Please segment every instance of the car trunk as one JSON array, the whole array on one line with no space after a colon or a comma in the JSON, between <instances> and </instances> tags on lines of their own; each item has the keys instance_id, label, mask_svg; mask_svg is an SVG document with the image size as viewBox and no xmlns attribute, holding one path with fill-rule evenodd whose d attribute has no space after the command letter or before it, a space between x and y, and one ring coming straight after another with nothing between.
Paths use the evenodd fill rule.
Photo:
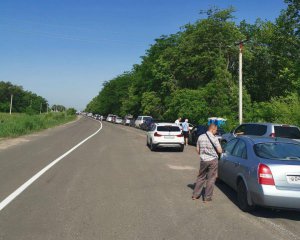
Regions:
<instances>
[{"instance_id":1,"label":"car trunk","mask_svg":"<svg viewBox=\"0 0 300 240\"><path fill-rule=\"evenodd\" d=\"M276 188L280 189L293 190L299 190L300 192L300 159L294 158L296 159L284 160L271 160L266 162L262 162L267 165L268 165L272 173Z\"/></svg>"}]
</instances>

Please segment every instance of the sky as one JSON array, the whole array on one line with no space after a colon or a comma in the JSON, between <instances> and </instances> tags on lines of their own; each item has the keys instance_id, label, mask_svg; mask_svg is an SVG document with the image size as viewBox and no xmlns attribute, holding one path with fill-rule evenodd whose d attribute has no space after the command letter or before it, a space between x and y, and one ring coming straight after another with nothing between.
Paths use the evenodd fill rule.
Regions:
<instances>
[{"instance_id":1,"label":"sky","mask_svg":"<svg viewBox=\"0 0 300 240\"><path fill-rule=\"evenodd\" d=\"M57 104L83 111L86 106L100 91L104 82L110 80L126 71L131 71L133 64L139 64L143 55L157 37L178 32L181 26L205 17L199 13L213 6L221 8L234 7L236 11L234 15L237 23L244 19L249 23L254 23L257 18L274 21L279 15L281 10L287 8L283 0L143 0L53 0L49 1L37 0L0 0L0 81L11 82L37 94L47 99L50 105Z\"/></svg>"}]
</instances>

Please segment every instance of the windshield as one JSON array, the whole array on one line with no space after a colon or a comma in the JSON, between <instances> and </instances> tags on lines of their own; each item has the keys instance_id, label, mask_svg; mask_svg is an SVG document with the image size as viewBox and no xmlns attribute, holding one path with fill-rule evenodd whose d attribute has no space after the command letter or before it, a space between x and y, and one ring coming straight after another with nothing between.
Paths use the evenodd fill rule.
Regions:
<instances>
[{"instance_id":1,"label":"windshield","mask_svg":"<svg viewBox=\"0 0 300 240\"><path fill-rule=\"evenodd\" d=\"M257 156L263 158L268 159L293 160L300 160L300 146L299 144L287 143L281 143L275 142L277 143L261 143L254 145L254 150Z\"/></svg>"}]
</instances>

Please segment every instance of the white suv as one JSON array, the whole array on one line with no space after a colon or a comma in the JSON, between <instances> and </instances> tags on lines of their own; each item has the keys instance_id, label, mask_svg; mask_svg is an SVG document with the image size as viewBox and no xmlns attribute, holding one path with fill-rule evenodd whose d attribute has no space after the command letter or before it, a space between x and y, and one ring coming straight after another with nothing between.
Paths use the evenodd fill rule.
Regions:
<instances>
[{"instance_id":1,"label":"white suv","mask_svg":"<svg viewBox=\"0 0 300 240\"><path fill-rule=\"evenodd\" d=\"M150 116L138 116L136 120L135 121L135 127L140 128L140 125L147 119L152 119L152 117Z\"/></svg>"},{"instance_id":2,"label":"white suv","mask_svg":"<svg viewBox=\"0 0 300 240\"><path fill-rule=\"evenodd\" d=\"M147 133L147 144L150 148L152 152L153 151L157 148L170 147L174 147L178 148L182 152L184 149L184 139L181 131L179 126L173 123L155 123Z\"/></svg>"}]
</instances>

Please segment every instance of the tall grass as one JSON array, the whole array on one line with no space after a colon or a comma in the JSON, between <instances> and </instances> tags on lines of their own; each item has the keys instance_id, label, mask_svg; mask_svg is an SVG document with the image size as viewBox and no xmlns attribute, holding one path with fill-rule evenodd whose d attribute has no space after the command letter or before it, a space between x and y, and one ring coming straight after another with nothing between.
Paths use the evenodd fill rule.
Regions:
<instances>
[{"instance_id":1,"label":"tall grass","mask_svg":"<svg viewBox=\"0 0 300 240\"><path fill-rule=\"evenodd\" d=\"M64 113L52 113L37 115L18 114L14 114L10 115L6 113L0 113L0 138L9 137L14 137L38 131L66 123L75 119L77 117L74 115L67 115Z\"/></svg>"}]
</instances>

